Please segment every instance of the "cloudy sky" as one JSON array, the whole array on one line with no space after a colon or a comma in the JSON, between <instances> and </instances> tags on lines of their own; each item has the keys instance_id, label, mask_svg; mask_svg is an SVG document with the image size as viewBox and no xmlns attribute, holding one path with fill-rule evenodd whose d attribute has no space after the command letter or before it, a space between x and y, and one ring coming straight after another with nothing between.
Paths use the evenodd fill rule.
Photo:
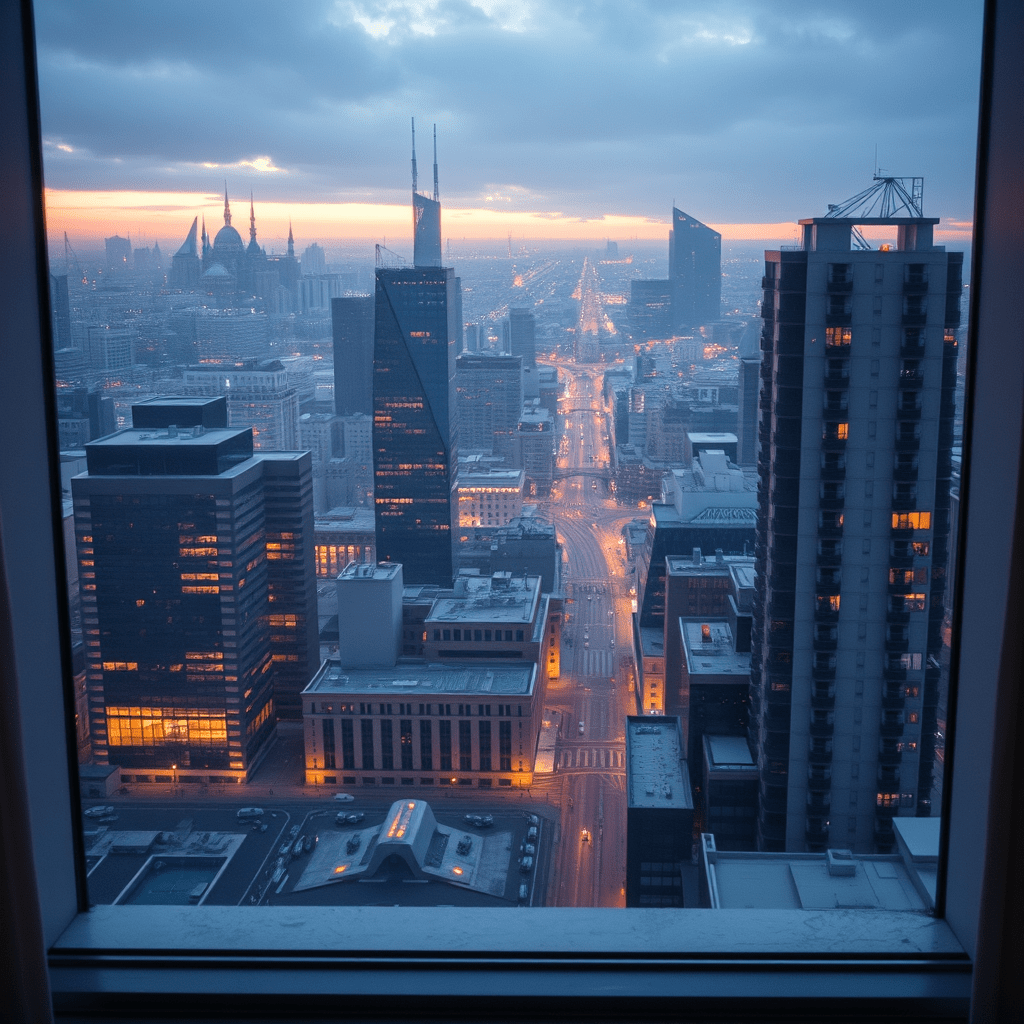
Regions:
<instances>
[{"instance_id":1,"label":"cloudy sky","mask_svg":"<svg viewBox=\"0 0 1024 1024\"><path fill-rule=\"evenodd\" d=\"M47 0L36 5L46 180L53 223L99 234L130 230L162 238L199 211L218 219L216 194L227 178L238 226L248 215L241 198L255 192L262 238L283 236L290 215L303 235L371 237L408 231L409 117L417 117L421 187L430 187L430 125L437 122L446 234L494 237L662 237L672 203L737 237L756 237L756 225L777 225L815 214L869 185L874 159L891 174L925 177L925 213L962 226L971 220L982 0L717 0L342 0L124 3Z\"/></svg>"}]
</instances>

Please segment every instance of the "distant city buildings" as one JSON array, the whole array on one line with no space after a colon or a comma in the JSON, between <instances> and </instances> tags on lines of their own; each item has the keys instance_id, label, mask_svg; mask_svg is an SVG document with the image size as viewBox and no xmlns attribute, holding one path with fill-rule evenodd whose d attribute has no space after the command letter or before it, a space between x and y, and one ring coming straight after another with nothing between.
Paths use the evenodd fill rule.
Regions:
<instances>
[{"instance_id":1,"label":"distant city buildings","mask_svg":"<svg viewBox=\"0 0 1024 1024\"><path fill-rule=\"evenodd\" d=\"M332 320L335 412L340 416L359 414L372 415L373 395L374 296L334 297L330 304Z\"/></svg>"},{"instance_id":2,"label":"distant city buildings","mask_svg":"<svg viewBox=\"0 0 1024 1024\"><path fill-rule=\"evenodd\" d=\"M492 353L474 355L463 353L456 358L456 404L459 432L459 447L462 452L481 452L505 460L509 466L515 465L517 452L517 427L523 408L523 360L521 356Z\"/></svg>"}]
</instances>

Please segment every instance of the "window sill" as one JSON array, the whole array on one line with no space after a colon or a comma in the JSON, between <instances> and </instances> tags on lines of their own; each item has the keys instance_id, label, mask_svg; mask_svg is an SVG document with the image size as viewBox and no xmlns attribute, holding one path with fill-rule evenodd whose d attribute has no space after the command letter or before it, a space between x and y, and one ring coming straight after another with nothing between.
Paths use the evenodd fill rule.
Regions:
<instances>
[{"instance_id":1,"label":"window sill","mask_svg":"<svg viewBox=\"0 0 1024 1024\"><path fill-rule=\"evenodd\" d=\"M240 1012L286 1005L289 1013L313 1011L340 998L370 1008L384 998L396 1015L423 1014L434 1001L448 1013L461 1004L478 1016L503 1016L543 1009L571 1015L622 1002L633 1018L664 1011L666 1001L735 1013L757 1006L757 1014L837 1006L871 1016L965 1016L970 994L971 964L945 922L917 914L862 911L650 911L535 909L523 912L443 908L283 908L100 907L77 917L50 953L51 980L56 1008L163 1008L229 1005Z\"/></svg>"}]
</instances>

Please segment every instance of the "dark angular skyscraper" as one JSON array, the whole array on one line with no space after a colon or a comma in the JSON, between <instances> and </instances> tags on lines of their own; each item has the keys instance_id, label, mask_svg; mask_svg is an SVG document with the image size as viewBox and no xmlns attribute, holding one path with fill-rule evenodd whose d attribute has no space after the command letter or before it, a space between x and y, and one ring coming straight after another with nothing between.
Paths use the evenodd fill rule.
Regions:
<instances>
[{"instance_id":1,"label":"dark angular skyscraper","mask_svg":"<svg viewBox=\"0 0 1024 1024\"><path fill-rule=\"evenodd\" d=\"M721 314L721 235L701 222L673 207L669 252L669 279L671 291L673 324L676 330L694 328L718 319Z\"/></svg>"},{"instance_id":2,"label":"dark angular skyscraper","mask_svg":"<svg viewBox=\"0 0 1024 1024\"><path fill-rule=\"evenodd\" d=\"M374 334L374 296L335 298L331 300L334 364L334 398L336 415L343 416L361 414L372 415L372 377Z\"/></svg>"},{"instance_id":3,"label":"dark angular skyscraper","mask_svg":"<svg viewBox=\"0 0 1024 1024\"><path fill-rule=\"evenodd\" d=\"M373 431L377 558L403 564L406 583L432 583L449 586L452 580L451 495L456 459L454 429L454 378L456 353L454 315L455 278L452 268L379 268L376 273L374 348Z\"/></svg>"},{"instance_id":4,"label":"dark angular skyscraper","mask_svg":"<svg viewBox=\"0 0 1024 1024\"><path fill-rule=\"evenodd\" d=\"M373 429L376 541L377 559L403 564L405 582L450 586L453 578L452 525L452 495L457 464L455 393L455 362L459 347L458 320L462 314L458 283L451 268L440 267L441 253L435 133L434 200L418 194L413 124L413 194L415 267L379 267L376 272L373 366Z\"/></svg>"}]
</instances>

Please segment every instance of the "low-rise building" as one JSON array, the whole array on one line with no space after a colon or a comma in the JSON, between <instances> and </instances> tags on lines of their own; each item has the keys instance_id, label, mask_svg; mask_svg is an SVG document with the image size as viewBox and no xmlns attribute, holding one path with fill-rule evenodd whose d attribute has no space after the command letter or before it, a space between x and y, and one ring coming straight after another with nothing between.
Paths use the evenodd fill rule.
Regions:
<instances>
[{"instance_id":1,"label":"low-rise building","mask_svg":"<svg viewBox=\"0 0 1024 1024\"><path fill-rule=\"evenodd\" d=\"M756 822L759 783L758 768L745 736L704 733L703 739L703 783L699 808L703 831L714 834L717 847L721 850L752 850L756 848Z\"/></svg>"},{"instance_id":2,"label":"low-rise building","mask_svg":"<svg viewBox=\"0 0 1024 1024\"><path fill-rule=\"evenodd\" d=\"M403 663L389 669L345 670L338 659L327 659L303 693L305 776L307 784L358 786L367 790L373 787L475 787L479 789L530 786L542 711L535 663L454 665Z\"/></svg>"},{"instance_id":3,"label":"low-rise building","mask_svg":"<svg viewBox=\"0 0 1024 1024\"><path fill-rule=\"evenodd\" d=\"M336 507L314 519L316 574L322 578L335 578L351 562L370 564L376 563L374 513L372 508L360 507Z\"/></svg>"},{"instance_id":4,"label":"low-rise building","mask_svg":"<svg viewBox=\"0 0 1024 1024\"><path fill-rule=\"evenodd\" d=\"M471 527L502 527L522 514L525 474L523 469L460 469L456 487L458 510L458 524L460 528Z\"/></svg>"}]
</instances>

